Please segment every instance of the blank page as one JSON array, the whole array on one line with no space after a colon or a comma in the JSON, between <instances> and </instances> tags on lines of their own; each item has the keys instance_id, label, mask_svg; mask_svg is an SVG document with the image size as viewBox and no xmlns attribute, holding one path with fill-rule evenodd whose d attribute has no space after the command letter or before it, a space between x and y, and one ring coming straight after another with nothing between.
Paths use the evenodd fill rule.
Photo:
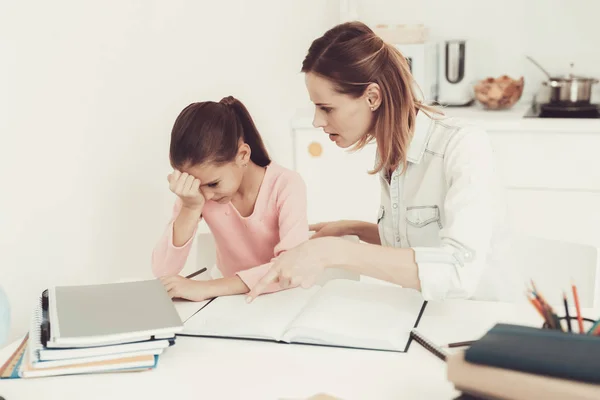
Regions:
<instances>
[{"instance_id":1,"label":"blank page","mask_svg":"<svg viewBox=\"0 0 600 400\"><path fill-rule=\"evenodd\" d=\"M417 320L424 301L419 291L392 286L346 280L335 280L329 282L314 296L298 318L292 323L284 336L284 341L387 350L404 351L412 330Z\"/></svg>"},{"instance_id":2,"label":"blank page","mask_svg":"<svg viewBox=\"0 0 600 400\"><path fill-rule=\"evenodd\" d=\"M174 300L173 303L181 319L184 323L191 317L206 305L210 301L206 300L198 302L194 302L185 300Z\"/></svg>"},{"instance_id":3,"label":"blank page","mask_svg":"<svg viewBox=\"0 0 600 400\"><path fill-rule=\"evenodd\" d=\"M280 340L285 329L300 312L310 299L320 288L316 286L309 289L297 288L259 296L250 304L246 303L246 295L225 296L217 298L185 322L182 334L207 336L250 338Z\"/></svg>"}]
</instances>

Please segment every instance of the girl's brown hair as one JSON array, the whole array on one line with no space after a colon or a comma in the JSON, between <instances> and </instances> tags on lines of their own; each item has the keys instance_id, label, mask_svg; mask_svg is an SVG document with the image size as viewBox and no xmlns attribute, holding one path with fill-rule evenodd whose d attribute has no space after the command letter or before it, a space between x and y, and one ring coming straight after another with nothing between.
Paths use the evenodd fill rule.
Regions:
<instances>
[{"instance_id":1,"label":"girl's brown hair","mask_svg":"<svg viewBox=\"0 0 600 400\"><path fill-rule=\"evenodd\" d=\"M384 169L396 169L401 163L406 166L406 155L414 129L417 110L435 112L434 109L423 104L416 98L414 90L415 84L406 58L393 46L386 43L366 25L360 22L349 22L335 26L313 42L303 62L301 71L315 73L331 81L336 91L357 98L363 95L369 84L378 83L383 101L375 113L374 124L370 132L358 141L354 148L359 149L371 141L376 139L379 155L379 161L372 173L376 173Z\"/></svg>"},{"instance_id":2,"label":"girl's brown hair","mask_svg":"<svg viewBox=\"0 0 600 400\"><path fill-rule=\"evenodd\" d=\"M238 152L240 140L248 144L251 150L250 159L256 164L263 167L269 165L271 161L262 139L248 111L242 102L231 96L222 99L219 103L210 101L190 104L178 116L174 124L171 135L170 152L170 161L173 168L180 169L185 166L207 163L213 163L222 164L234 161Z\"/></svg>"}]
</instances>

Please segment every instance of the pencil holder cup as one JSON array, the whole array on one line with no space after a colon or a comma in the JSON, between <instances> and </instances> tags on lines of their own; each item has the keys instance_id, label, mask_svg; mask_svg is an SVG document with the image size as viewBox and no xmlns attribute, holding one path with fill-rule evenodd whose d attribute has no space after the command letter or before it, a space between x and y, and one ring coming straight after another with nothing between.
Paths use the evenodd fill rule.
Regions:
<instances>
[{"instance_id":1,"label":"pencil holder cup","mask_svg":"<svg viewBox=\"0 0 600 400\"><path fill-rule=\"evenodd\" d=\"M596 322L597 321L589 318L582 318L583 322L584 333L588 332ZM569 316L570 323L572 328L572 333L579 333L578 322L576 316ZM557 318L561 321L561 325L567 333L567 317L563 316ZM546 321L542 326L543 329L551 329Z\"/></svg>"}]
</instances>

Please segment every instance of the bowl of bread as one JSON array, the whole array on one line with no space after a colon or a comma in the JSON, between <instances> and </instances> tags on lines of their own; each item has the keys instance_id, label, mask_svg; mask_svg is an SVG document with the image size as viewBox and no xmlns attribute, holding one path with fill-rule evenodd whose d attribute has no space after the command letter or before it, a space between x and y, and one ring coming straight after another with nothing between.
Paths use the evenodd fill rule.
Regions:
<instances>
[{"instance_id":1,"label":"bowl of bread","mask_svg":"<svg viewBox=\"0 0 600 400\"><path fill-rule=\"evenodd\" d=\"M482 104L484 108L494 110L507 109L511 107L520 99L523 92L524 84L524 78L514 79L505 74L497 78L489 77L480 81L475 85L474 90L475 97L478 102Z\"/></svg>"}]
</instances>

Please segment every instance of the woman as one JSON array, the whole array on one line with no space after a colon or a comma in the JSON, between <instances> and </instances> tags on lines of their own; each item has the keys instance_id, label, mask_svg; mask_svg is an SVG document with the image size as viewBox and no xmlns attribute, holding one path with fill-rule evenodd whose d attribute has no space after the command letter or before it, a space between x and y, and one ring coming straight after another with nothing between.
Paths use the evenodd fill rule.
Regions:
<instances>
[{"instance_id":1,"label":"woman","mask_svg":"<svg viewBox=\"0 0 600 400\"><path fill-rule=\"evenodd\" d=\"M311 286L324 269L335 266L421 291L425 299L467 298L498 299L502 297L500 274L492 268L504 214L501 188L496 179L489 140L485 132L462 121L444 117L419 101L414 90L415 85L407 62L397 49L385 43L364 24L353 22L336 26L312 43L302 66L309 95L316 107L313 125L321 128L341 148L360 148L374 139L379 147L374 173L378 173L381 181L381 204L377 224L358 221L340 221L321 223L311 227L316 233L311 240L282 255L249 294L248 302L260 294L268 284L277 281L285 288L296 285ZM338 238L344 235L358 235L364 243L354 243Z\"/></svg>"}]
</instances>

